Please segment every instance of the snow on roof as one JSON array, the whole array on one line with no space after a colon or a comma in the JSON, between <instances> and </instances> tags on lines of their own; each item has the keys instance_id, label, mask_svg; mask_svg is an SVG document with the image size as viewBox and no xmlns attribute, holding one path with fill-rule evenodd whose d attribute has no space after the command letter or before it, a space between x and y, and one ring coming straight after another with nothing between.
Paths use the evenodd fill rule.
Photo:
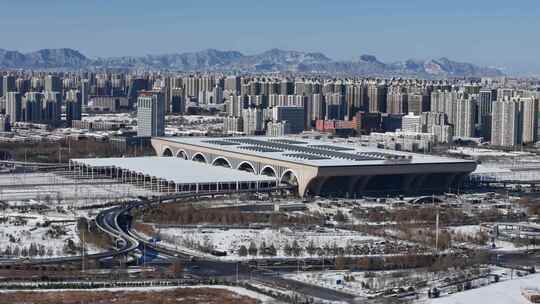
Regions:
<instances>
[{"instance_id":1,"label":"snow on roof","mask_svg":"<svg viewBox=\"0 0 540 304\"><path fill-rule=\"evenodd\" d=\"M231 182L275 181L275 178L263 175L257 175L249 172L238 170L191 161L173 157L132 157L130 158L102 158L80 159L72 159L73 162L87 165L93 167L115 167L136 172L179 184Z\"/></svg>"},{"instance_id":2,"label":"snow on roof","mask_svg":"<svg viewBox=\"0 0 540 304\"><path fill-rule=\"evenodd\" d=\"M520 303L529 303L521 294L521 289L533 286L540 286L540 274L535 274L524 277L504 281L497 283L491 284L487 286L458 293L431 300L430 304L454 304L477 303L504 304Z\"/></svg>"},{"instance_id":3,"label":"snow on roof","mask_svg":"<svg viewBox=\"0 0 540 304\"><path fill-rule=\"evenodd\" d=\"M258 136L256 137L228 137L222 138L200 137L161 137L157 139L178 143L249 155L301 164L321 167L328 166L353 166L376 165L423 164L452 163L469 163L473 161L407 152L382 149L371 147L313 139L293 137L272 137Z\"/></svg>"}]
</instances>

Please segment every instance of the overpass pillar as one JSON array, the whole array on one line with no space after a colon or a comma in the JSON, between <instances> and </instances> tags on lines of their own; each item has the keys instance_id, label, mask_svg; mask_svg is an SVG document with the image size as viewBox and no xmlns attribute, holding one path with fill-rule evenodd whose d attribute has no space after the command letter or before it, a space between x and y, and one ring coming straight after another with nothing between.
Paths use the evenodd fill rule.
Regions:
<instances>
[{"instance_id":1,"label":"overpass pillar","mask_svg":"<svg viewBox=\"0 0 540 304\"><path fill-rule=\"evenodd\" d=\"M328 177L318 177L313 179L312 179L307 188L306 191L309 191L311 195L312 194L316 196L320 195L320 194L325 183L328 179Z\"/></svg>"},{"instance_id":2,"label":"overpass pillar","mask_svg":"<svg viewBox=\"0 0 540 304\"><path fill-rule=\"evenodd\" d=\"M360 192L365 191L366 188L369 183L373 177L374 176L364 176L359 182L357 190L357 192Z\"/></svg>"},{"instance_id":3,"label":"overpass pillar","mask_svg":"<svg viewBox=\"0 0 540 304\"><path fill-rule=\"evenodd\" d=\"M347 191L352 197L357 192L355 188L355 187L359 180L360 180L364 177L360 176L351 176L348 183Z\"/></svg>"}]
</instances>

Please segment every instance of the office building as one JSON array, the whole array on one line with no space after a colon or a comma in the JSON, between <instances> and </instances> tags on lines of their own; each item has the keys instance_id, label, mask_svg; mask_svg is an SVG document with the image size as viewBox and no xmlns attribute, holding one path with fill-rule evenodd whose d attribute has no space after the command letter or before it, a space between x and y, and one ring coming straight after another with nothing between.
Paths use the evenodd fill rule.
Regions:
<instances>
[{"instance_id":1,"label":"office building","mask_svg":"<svg viewBox=\"0 0 540 304\"><path fill-rule=\"evenodd\" d=\"M305 121L305 112L303 107L287 106L277 106L272 109L272 120L276 123L286 121L289 133L284 134L295 133L300 133L304 131Z\"/></svg>"},{"instance_id":2,"label":"office building","mask_svg":"<svg viewBox=\"0 0 540 304\"><path fill-rule=\"evenodd\" d=\"M163 136L165 132L165 101L164 96L161 92L155 91L140 91L137 100L137 128L138 136L143 137Z\"/></svg>"}]
</instances>

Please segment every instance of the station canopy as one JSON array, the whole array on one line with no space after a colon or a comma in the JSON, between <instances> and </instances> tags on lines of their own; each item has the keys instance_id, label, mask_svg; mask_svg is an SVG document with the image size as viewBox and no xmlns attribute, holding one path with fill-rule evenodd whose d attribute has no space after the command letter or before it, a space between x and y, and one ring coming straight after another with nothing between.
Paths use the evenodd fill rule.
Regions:
<instances>
[{"instance_id":1,"label":"station canopy","mask_svg":"<svg viewBox=\"0 0 540 304\"><path fill-rule=\"evenodd\" d=\"M274 177L262 175L258 175L245 171L237 170L219 166L214 166L198 162L171 157L132 157L128 158L103 158L71 159L72 163L95 168L117 168L130 171L179 184L202 183L219 183L242 182L270 182L275 181Z\"/></svg>"}]
</instances>

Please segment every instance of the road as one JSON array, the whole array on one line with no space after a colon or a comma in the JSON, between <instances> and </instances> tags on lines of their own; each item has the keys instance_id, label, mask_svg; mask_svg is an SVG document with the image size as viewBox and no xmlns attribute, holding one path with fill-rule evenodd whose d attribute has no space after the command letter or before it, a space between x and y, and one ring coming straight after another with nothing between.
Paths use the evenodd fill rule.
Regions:
<instances>
[{"instance_id":1,"label":"road","mask_svg":"<svg viewBox=\"0 0 540 304\"><path fill-rule=\"evenodd\" d=\"M329 301L339 301L347 303L359 303L353 295L284 278L280 274L294 271L298 268L293 265L279 266L264 266L264 268L235 262L228 262L215 259L197 258L193 260L189 253L161 247L151 243L131 230L131 211L136 208L148 206L156 206L164 202L185 198L227 194L231 192L211 192L207 193L195 193L177 194L166 197L159 197L148 200L135 201L121 206L117 206L104 210L97 215L95 220L98 227L120 245L118 249L96 254L86 255L84 259L88 260L92 259L96 260L127 255L137 251L142 252L144 247L148 250L157 252L161 256L176 260L180 259L191 274L202 277L219 277L233 281L237 279L243 280L252 279L283 288L287 290L292 290L309 298L317 298ZM0 266L13 265L33 265L62 264L68 262L82 262L83 256L51 258L30 260L6 261L0 261ZM364 298L361 303L368 303Z\"/></svg>"}]
</instances>

